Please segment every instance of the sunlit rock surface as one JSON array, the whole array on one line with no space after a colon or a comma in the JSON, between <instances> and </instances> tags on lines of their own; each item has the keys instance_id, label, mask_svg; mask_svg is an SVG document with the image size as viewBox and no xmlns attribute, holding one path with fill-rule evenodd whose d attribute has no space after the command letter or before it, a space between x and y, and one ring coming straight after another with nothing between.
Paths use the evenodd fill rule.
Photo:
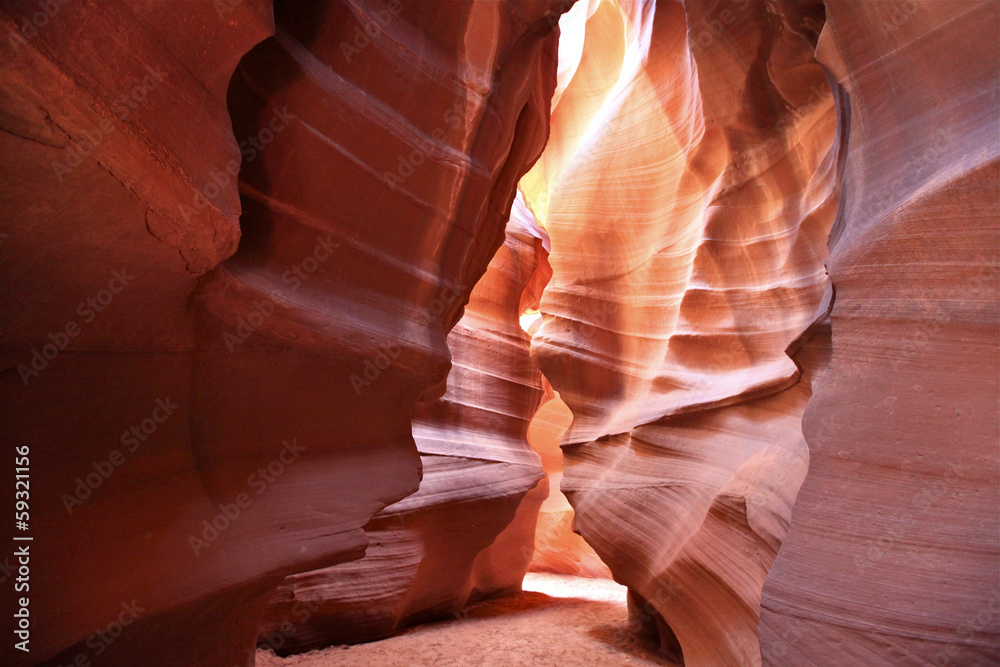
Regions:
<instances>
[{"instance_id":1,"label":"sunlit rock surface","mask_svg":"<svg viewBox=\"0 0 1000 667\"><path fill-rule=\"evenodd\" d=\"M810 447L810 469L794 510L791 530L765 586L760 633L764 663L777 666L795 664L994 665L1000 663L1000 465L998 407L1000 207L997 158L1000 153L997 26L1000 21L996 2L830 3L817 55L845 90L837 99L845 133L844 196L831 242L830 275L836 288L831 365L808 407L802 427Z\"/></svg>"},{"instance_id":2,"label":"sunlit rock surface","mask_svg":"<svg viewBox=\"0 0 1000 667\"><path fill-rule=\"evenodd\" d=\"M576 511L576 527L630 592L633 624L657 635L665 652L681 652L690 665L746 665L760 663L756 632L762 583L788 526L792 503L809 461L799 423L824 355L808 348L793 359L788 349L815 320L822 320L830 297L823 261L838 198L836 118L830 87L813 54L823 16L821 3L631 3L590 5L580 62L557 90L550 144L521 184L526 200L551 235L553 277L542 299L543 324L532 340L532 355L574 415L564 441L565 471L561 486Z\"/></svg>"},{"instance_id":3,"label":"sunlit rock surface","mask_svg":"<svg viewBox=\"0 0 1000 667\"><path fill-rule=\"evenodd\" d=\"M562 454L560 447L562 439L572 420L572 414L564 402L557 396L553 396L545 401L533 417L528 432L528 439L532 447L540 454L548 482L548 494L539 510L531 567L534 572L565 574L594 578L611 578L611 572L589 544L573 529L574 510L560 488L563 472Z\"/></svg>"},{"instance_id":4,"label":"sunlit rock surface","mask_svg":"<svg viewBox=\"0 0 1000 667\"><path fill-rule=\"evenodd\" d=\"M31 451L32 619L31 654L0 646L3 664L69 663L81 656L109 664L230 665L252 657L262 614L284 576L361 557L369 540L363 529L377 512L417 490L421 465L409 422L416 402L441 396L450 359L445 337L500 244L517 181L543 148L556 72L558 2L301 2L282 2L273 21L269 3L154 2L62 3L41 27L0 43L3 153L2 324L4 439ZM537 480L537 461L480 489L482 499L509 498L483 532L498 531L513 519L517 496ZM442 473L438 492L455 494L472 484L457 457L426 466ZM7 2L0 13L13 30L39 9L36 2ZM475 561L470 579L494 577L493 588L512 584L516 572ZM110 642L93 633L120 619L129 622ZM531 514L513 521L519 535L531 535ZM4 507L13 507L13 485L4 485ZM4 617L11 619L13 596L3 595Z\"/></svg>"}]
</instances>

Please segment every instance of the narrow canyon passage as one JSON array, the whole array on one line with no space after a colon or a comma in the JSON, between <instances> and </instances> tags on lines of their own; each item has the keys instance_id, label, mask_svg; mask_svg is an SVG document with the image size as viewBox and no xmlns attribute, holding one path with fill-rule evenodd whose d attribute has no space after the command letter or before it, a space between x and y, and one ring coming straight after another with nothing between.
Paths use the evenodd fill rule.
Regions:
<instances>
[{"instance_id":1,"label":"narrow canyon passage","mask_svg":"<svg viewBox=\"0 0 1000 667\"><path fill-rule=\"evenodd\" d=\"M0 430L4 435L0 535L0 664L17 666L658 665L697 667L982 666L1000 664L1000 2L989 0L8 0L0 4L6 39L0 41Z\"/></svg>"}]
</instances>

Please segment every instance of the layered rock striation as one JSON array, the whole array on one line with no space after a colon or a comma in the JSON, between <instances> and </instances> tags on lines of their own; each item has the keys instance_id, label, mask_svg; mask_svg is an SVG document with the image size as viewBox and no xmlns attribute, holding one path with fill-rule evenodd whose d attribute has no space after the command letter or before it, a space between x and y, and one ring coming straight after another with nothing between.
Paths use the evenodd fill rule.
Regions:
<instances>
[{"instance_id":1,"label":"layered rock striation","mask_svg":"<svg viewBox=\"0 0 1000 667\"><path fill-rule=\"evenodd\" d=\"M979 2L858 3L834 1L823 3L593 3L574 9L582 48L567 47L554 100L552 140L520 187L551 235L553 279L542 300L543 324L533 340L533 355L574 416L563 442L566 470L561 486L576 510L576 527L630 591L632 621L687 664L994 664L1000 650L1000 556L998 552L998 276L996 3Z\"/></svg>"},{"instance_id":2,"label":"layered rock striation","mask_svg":"<svg viewBox=\"0 0 1000 667\"><path fill-rule=\"evenodd\" d=\"M31 609L30 654L0 643L2 664L251 664L258 643L283 653L384 637L411 623L457 615L470 601L515 590L527 568L614 578L628 587L630 623L684 665L988 665L1000 662L1000 382L1000 192L997 5L993 0L733 0L453 0L230 1L10 2L0 7L0 193L5 214L0 231L0 428L15 450L0 472L13 480L15 465L32 470L26 499L5 485L1 505L25 512L0 537L30 551L30 604L2 595L2 616Z\"/></svg>"},{"instance_id":3,"label":"layered rock striation","mask_svg":"<svg viewBox=\"0 0 1000 667\"><path fill-rule=\"evenodd\" d=\"M446 339L453 359L446 393L440 399L418 403L413 414L413 432L423 471L419 491L379 512L364 528L370 542L364 559L294 575L285 580L267 609L261 631L261 645L285 652L382 638L407 625L455 615L472 600L518 590L531 558L536 515L546 492L540 460L527 443L528 423L543 397L541 375L529 357L529 338L519 325L520 312L536 305L547 276L540 230L520 225L526 218L511 218L505 241L471 294L463 316Z\"/></svg>"},{"instance_id":4,"label":"layered rock striation","mask_svg":"<svg viewBox=\"0 0 1000 667\"><path fill-rule=\"evenodd\" d=\"M369 540L363 529L378 512L417 490L421 465L409 422L416 403L442 395L450 357L445 339L504 236L516 182L544 147L556 67L558 2L286 2L272 16L269 3L67 3L36 21L33 2L6 3L0 11L12 36L0 43L4 202L2 355L4 436L31 450L31 531L34 541L31 654L0 648L5 664L67 663L97 657L118 664L241 664L252 658L262 615L285 576L362 557ZM458 457L426 466L441 474L441 487L469 485ZM484 502L524 492L532 476L516 468L508 488L480 487ZM510 585L515 575L494 562L475 571L492 588ZM509 522L517 502L496 502ZM493 516L484 534L504 522Z\"/></svg>"},{"instance_id":5,"label":"layered rock striation","mask_svg":"<svg viewBox=\"0 0 1000 667\"><path fill-rule=\"evenodd\" d=\"M799 423L824 354L810 349L796 353L812 323L823 321L831 295L823 263L838 198L836 116L828 79L813 55L824 12L819 3L662 3L599 3L584 25L582 56L571 77L557 88L551 138L541 159L522 181L522 192L551 235L553 277L542 298L543 324L532 340L532 355L574 415L563 443L566 465L561 487L576 511L575 526L630 592L632 622L658 638L665 652L679 654L691 665L746 665L760 662L757 634L761 587L787 528L796 490L807 472L808 456Z\"/></svg>"},{"instance_id":6,"label":"layered rock striation","mask_svg":"<svg viewBox=\"0 0 1000 667\"><path fill-rule=\"evenodd\" d=\"M806 411L802 428L810 449L810 468L793 513L793 525L765 586L759 637L766 665L809 664L991 665L1000 661L1000 481L998 360L1000 356L1000 220L998 170L1000 112L996 2L853 3L830 0L816 56L838 82L837 102L843 136L843 197L831 240L829 271L837 296L831 315L833 338L831 365Z\"/></svg>"},{"instance_id":7,"label":"layered rock striation","mask_svg":"<svg viewBox=\"0 0 1000 667\"><path fill-rule=\"evenodd\" d=\"M611 578L611 572L589 544L573 529L575 514L567 498L560 488L563 475L563 459L560 447L562 439L572 420L572 413L558 395L551 395L540 407L532 419L528 433L529 444L540 454L549 489L546 497L539 510L530 570L534 572L565 574L593 578Z\"/></svg>"}]
</instances>

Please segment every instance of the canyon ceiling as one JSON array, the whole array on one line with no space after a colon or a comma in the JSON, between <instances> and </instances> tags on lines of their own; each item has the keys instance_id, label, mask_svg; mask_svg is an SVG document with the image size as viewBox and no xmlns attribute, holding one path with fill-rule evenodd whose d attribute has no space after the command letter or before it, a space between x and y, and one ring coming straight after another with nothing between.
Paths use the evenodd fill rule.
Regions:
<instances>
[{"instance_id":1,"label":"canyon ceiling","mask_svg":"<svg viewBox=\"0 0 1000 667\"><path fill-rule=\"evenodd\" d=\"M256 644L286 652L384 638L413 623L458 616L473 601L518 590L527 569L612 577L629 588L629 625L685 665L990 665L1000 663L1000 9L996 0L340 0L5 1L0 7L6 35L0 44L0 256L3 462L2 663L14 665L252 665ZM30 490L16 496L15 468L30 468ZM30 574L17 581L18 553L29 552ZM30 632L18 638L15 614L30 614Z\"/></svg>"}]
</instances>

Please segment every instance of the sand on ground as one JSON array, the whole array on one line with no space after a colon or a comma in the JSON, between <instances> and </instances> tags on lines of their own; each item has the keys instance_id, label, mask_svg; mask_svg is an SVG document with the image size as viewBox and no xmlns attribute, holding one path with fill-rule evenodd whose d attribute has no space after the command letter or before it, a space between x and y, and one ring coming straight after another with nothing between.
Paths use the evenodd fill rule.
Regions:
<instances>
[{"instance_id":1,"label":"sand on ground","mask_svg":"<svg viewBox=\"0 0 1000 667\"><path fill-rule=\"evenodd\" d=\"M269 650L257 650L256 667L322 667L341 666L362 667L409 667L414 665L506 667L512 665L676 665L656 655L654 646L627 629L626 588L610 580L528 573L520 594L481 602L467 609L466 618L415 626L385 640L350 646L336 646L284 658L279 657Z\"/></svg>"}]
</instances>

